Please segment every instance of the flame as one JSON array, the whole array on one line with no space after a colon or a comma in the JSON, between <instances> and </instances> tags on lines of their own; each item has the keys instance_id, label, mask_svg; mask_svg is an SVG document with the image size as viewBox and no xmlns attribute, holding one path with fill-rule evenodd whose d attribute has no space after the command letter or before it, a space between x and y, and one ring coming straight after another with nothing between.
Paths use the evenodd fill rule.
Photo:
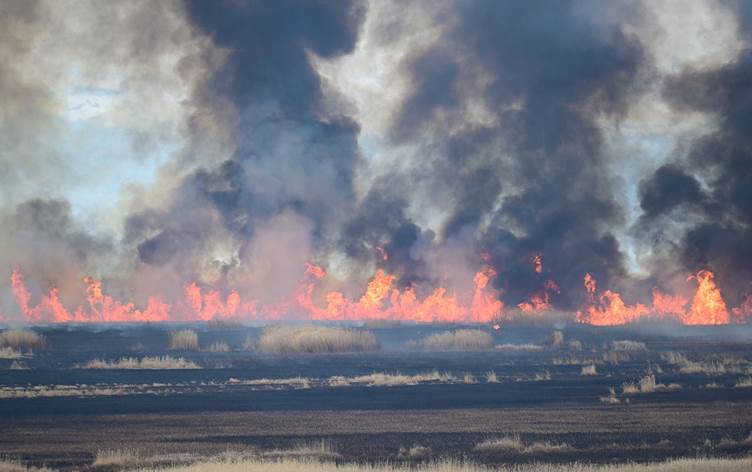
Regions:
<instances>
[{"instance_id":1,"label":"flame","mask_svg":"<svg viewBox=\"0 0 752 472\"><path fill-rule=\"evenodd\" d=\"M691 276L687 279L697 281L697 287L689 309L685 308L689 300L681 296L665 294L654 288L651 308L642 304L628 305L624 303L619 293L608 290L595 299L596 289L595 279L589 274L585 275L584 284L591 303L577 313L577 321L597 325L618 325L633 322L645 317L655 316L672 317L687 325L717 325L731 323L733 314L737 321L742 321L752 310L752 304L748 297L743 306L729 311L719 289L715 283L713 272L701 269L697 274Z\"/></svg>"},{"instance_id":2,"label":"flame","mask_svg":"<svg viewBox=\"0 0 752 472\"><path fill-rule=\"evenodd\" d=\"M87 303L71 312L62 305L57 288L52 287L36 306L31 305L32 296L19 269L15 267L11 275L11 286L19 309L28 322L119 322L204 321L227 318L274 320L287 316L304 316L310 319L326 320L393 319L420 322L487 322L501 315L503 307L497 292L489 287L490 281L496 277L496 271L488 266L474 276L475 289L467 305L463 304L459 296L444 287L435 288L423 298L418 297L416 286L400 290L394 287L395 276L379 268L358 300L350 300L342 292L332 291L325 293L321 304L315 303L317 282L328 275L322 266L307 264L299 287L291 297L274 304L260 306L256 300L243 300L235 289L224 297L218 290L204 289L194 282L184 284L183 299L171 304L156 297L148 298L146 309L138 310L133 302L121 302L104 292L102 282L89 276L82 279Z\"/></svg>"},{"instance_id":3,"label":"flame","mask_svg":"<svg viewBox=\"0 0 752 472\"><path fill-rule=\"evenodd\" d=\"M386 251L383 247L379 246L377 246L375 247L382 261L388 261L389 257L388 253Z\"/></svg>"},{"instance_id":4,"label":"flame","mask_svg":"<svg viewBox=\"0 0 752 472\"><path fill-rule=\"evenodd\" d=\"M147 298L146 308L138 309L133 302L123 302L105 293L102 281L91 277L82 278L85 303L74 310L67 309L61 300L59 290L54 286L33 305L32 295L19 268L13 268L10 279L12 291L19 311L29 323L206 321L216 319L274 320L292 316L316 320L344 320L387 319L416 322L467 322L492 323L500 329L504 313L504 305L492 283L498 272L488 264L474 275L474 291L463 295L441 286L429 289L412 285L403 289L395 287L395 276L382 269L377 270L359 297L351 298L338 291L324 291L320 281L328 276L322 266L307 263L298 287L290 297L272 304L260 304L257 300L243 299L238 291L222 292L190 282L184 285L183 299L171 303L154 296ZM587 272L583 281L589 302L574 316L577 321L601 326L631 323L646 317L668 317L686 324L725 324L735 321L740 322L752 316L752 295L748 295L741 306L729 310L710 271L702 270L688 279L698 284L690 303L684 296L667 294L654 288L652 305L626 304L619 293L608 289L599 294L595 278ZM542 313L552 308L550 294L561 292L554 280L548 280L541 290L532 295L529 300L517 306L526 313Z\"/></svg>"},{"instance_id":5,"label":"flame","mask_svg":"<svg viewBox=\"0 0 752 472\"><path fill-rule=\"evenodd\" d=\"M536 273L541 274L543 273L542 256L541 254L536 254L533 258L534 269Z\"/></svg>"},{"instance_id":6,"label":"flame","mask_svg":"<svg viewBox=\"0 0 752 472\"><path fill-rule=\"evenodd\" d=\"M698 287L692 302L689 312L684 316L683 321L686 324L695 325L699 324L704 325L710 325L727 324L731 321L728 310L720 292L714 281L714 274L707 270L701 270L694 277L698 282Z\"/></svg>"}]
</instances>

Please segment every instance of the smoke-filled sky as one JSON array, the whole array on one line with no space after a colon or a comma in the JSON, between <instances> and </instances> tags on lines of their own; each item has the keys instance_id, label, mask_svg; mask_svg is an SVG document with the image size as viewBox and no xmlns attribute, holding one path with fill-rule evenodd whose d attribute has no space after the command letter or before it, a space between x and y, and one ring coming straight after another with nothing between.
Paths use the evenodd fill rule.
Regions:
<instances>
[{"instance_id":1,"label":"smoke-filled sky","mask_svg":"<svg viewBox=\"0 0 752 472\"><path fill-rule=\"evenodd\" d=\"M458 293L471 292L475 271L490 263L499 274L493 282L508 306L527 300L549 278L562 289L551 294L553 306L572 310L584 303L583 274L592 273L600 286L621 290L629 301L648 298L653 286L676 293L692 272L712 269L726 300L737 305L752 289L752 55L750 51L752 7L745 1L389 1L188 1L0 0L0 270L21 268L35 297L57 286L64 302L75 305L85 298L81 280L88 274L102 280L108 292L141 305L154 293L166 299L180 298L187 281L271 303L294 293L308 262L327 269L327 286L357 298L378 267L396 276L395 286L445 286ZM0 284L0 313L17 311L8 283ZM534 270L534 256L541 255L542 271Z\"/></svg>"}]
</instances>

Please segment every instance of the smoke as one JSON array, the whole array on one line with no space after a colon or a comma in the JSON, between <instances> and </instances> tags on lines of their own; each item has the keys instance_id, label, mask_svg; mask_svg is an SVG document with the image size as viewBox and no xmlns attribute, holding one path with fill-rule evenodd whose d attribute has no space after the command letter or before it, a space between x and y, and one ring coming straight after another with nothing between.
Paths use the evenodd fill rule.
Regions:
<instances>
[{"instance_id":1,"label":"smoke","mask_svg":"<svg viewBox=\"0 0 752 472\"><path fill-rule=\"evenodd\" d=\"M0 8L0 140L6 143L0 153L0 217L6 230L0 237L0 267L20 266L39 292L57 286L64 302L80 303L82 276L102 277L108 292L142 306L154 293L168 300L181 298L186 281L271 304L294 295L308 262L325 267L328 287L357 298L378 267L395 276L398 288L416 287L419 295L441 284L460 294L473 295L473 275L486 263L497 269L494 282L507 306L525 302L548 286L554 307L574 310L586 300L582 275L590 272L602 287L628 291L628 298L640 298L703 268L715 271L720 285L737 305L752 280L749 114L752 61L743 32L750 18L744 4L695 2L678 24L676 3L572 1L340 2L175 1L116 4L6 1ZM710 41L699 40L718 27L724 32ZM14 312L6 293L0 311Z\"/></svg>"}]
</instances>

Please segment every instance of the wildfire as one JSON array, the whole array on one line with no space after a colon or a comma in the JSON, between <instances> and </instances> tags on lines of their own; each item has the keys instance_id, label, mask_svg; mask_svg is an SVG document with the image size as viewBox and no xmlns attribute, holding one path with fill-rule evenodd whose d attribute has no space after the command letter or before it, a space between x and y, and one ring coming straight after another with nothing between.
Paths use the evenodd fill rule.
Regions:
<instances>
[{"instance_id":1,"label":"wildfire","mask_svg":"<svg viewBox=\"0 0 752 472\"><path fill-rule=\"evenodd\" d=\"M217 290L203 288L194 282L185 283L182 301L168 302L156 296L148 298L145 309L139 310L133 302L122 302L104 292L102 281L91 277L82 278L85 303L73 310L66 308L60 298L59 289L52 287L34 306L31 293L19 268L13 268L10 279L11 287L18 309L29 323L205 321L219 319L271 320L292 317L316 320L346 320L387 319L416 322L463 322L494 323L494 329L500 329L504 314L504 305L491 282L498 276L496 270L488 264L476 273L473 280L475 287L471 294L459 294L441 286L428 290L424 287L409 286L401 289L395 286L396 277L382 269L377 270L360 297L351 298L338 291L324 291L319 282L329 276L322 266L308 264L302 274L298 287L290 297L273 304L262 304L255 300L243 299L238 291L232 290L223 294ZM601 326L626 324L648 317L667 317L689 325L727 324L733 321L742 321L752 315L752 296L748 296L741 306L729 310L710 271L702 270L688 279L697 284L694 296L690 299L653 290L652 304L626 304L618 292L606 290L599 294L595 278L589 273L584 276L584 286L589 301L576 315L576 321ZM525 313L542 313L551 309L550 293L559 293L560 289L554 281L548 280L540 291L533 294L528 301L517 305Z\"/></svg>"},{"instance_id":2,"label":"wildfire","mask_svg":"<svg viewBox=\"0 0 752 472\"><path fill-rule=\"evenodd\" d=\"M597 325L619 325L633 322L645 317L672 317L687 325L716 325L731 323L731 316L719 289L715 283L713 273L707 270L702 270L687 279L697 281L697 287L691 305L687 308L688 299L678 295L674 296L660 292L657 288L653 290L652 307L641 304L628 305L622 299L619 293L607 290L596 298L596 281L590 274L586 274L584 280L585 288L591 301L589 305L577 313L577 321ZM746 302L744 306L731 310L739 321L745 316Z\"/></svg>"},{"instance_id":3,"label":"wildfire","mask_svg":"<svg viewBox=\"0 0 752 472\"><path fill-rule=\"evenodd\" d=\"M325 268L308 263L298 289L292 297L272 305L260 305L256 300L242 300L240 294L234 290L224 297L216 290L205 290L192 281L184 286L183 299L171 305L157 297L150 297L145 310L137 310L133 302L123 303L104 293L101 281L90 277L83 278L87 304L71 312L62 305L57 288L52 288L35 307L31 305L32 296L19 269L13 269L11 276L11 284L18 308L28 322L36 323L51 322L119 322L204 321L229 318L252 319L276 319L303 314L309 319L326 320L393 319L420 322L489 322L502 314L503 306L496 291L487 286L496 275L494 268L487 267L477 273L474 279L476 287L469 304L464 305L458 296L443 287L438 287L422 299L418 297L416 286L400 290L394 287L395 277L381 269L377 271L360 299L352 300L336 290L325 293L321 307L313 301L317 281L327 276Z\"/></svg>"}]
</instances>

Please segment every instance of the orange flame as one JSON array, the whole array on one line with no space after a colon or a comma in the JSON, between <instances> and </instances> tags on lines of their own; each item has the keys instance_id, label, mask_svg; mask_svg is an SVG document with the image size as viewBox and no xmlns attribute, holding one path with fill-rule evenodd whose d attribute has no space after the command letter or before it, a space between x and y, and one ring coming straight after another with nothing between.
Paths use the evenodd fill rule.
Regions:
<instances>
[{"instance_id":1,"label":"orange flame","mask_svg":"<svg viewBox=\"0 0 752 472\"><path fill-rule=\"evenodd\" d=\"M32 296L19 269L14 267L11 274L11 288L19 310L27 321L33 323L56 322L119 322L202 321L227 318L258 319L278 319L290 315L319 320L390 319L417 322L476 322L501 324L505 306L490 282L498 276L494 267L486 266L474 275L474 291L464 297L439 285L421 298L418 287L411 286L401 290L394 286L395 276L378 269L360 297L352 299L337 291L322 292L317 285L328 273L320 266L307 264L299 285L293 296L273 304L261 305L255 300L243 300L238 292L233 290L224 295L217 290L203 288L193 282L185 284L183 299L171 304L157 297L149 297L143 310L136 309L134 302L122 302L105 293L101 281L91 277L83 278L86 303L71 312L64 306L56 286L43 295L37 305L32 305ZM584 284L590 302L576 313L576 320L595 325L614 325L630 323L649 316L671 317L685 324L724 324L752 317L752 296L748 296L742 306L729 310L710 271L702 270L689 279L697 282L696 291L688 308L688 299L678 295L668 295L654 288L652 306L625 303L619 293L609 290L598 294L595 277L585 273ZM554 280L548 280L542 289L517 307L528 313L541 313L551 308L550 294L560 290Z\"/></svg>"},{"instance_id":2,"label":"orange flame","mask_svg":"<svg viewBox=\"0 0 752 472\"><path fill-rule=\"evenodd\" d=\"M701 270L695 276L690 276L687 280L696 280L698 284L690 308L685 308L689 300L679 295L674 296L662 293L656 287L653 291L652 307L648 307L642 304L629 305L625 304L618 293L607 290L595 302L596 282L590 274L586 274L584 281L586 290L591 301L590 305L577 313L578 321L598 325L619 325L636 321L644 317L655 316L670 316L687 325L712 325L727 324L731 322L731 316L719 289L715 283L713 273L707 270ZM740 322L745 317L746 301L744 306L731 311Z\"/></svg>"}]
</instances>

